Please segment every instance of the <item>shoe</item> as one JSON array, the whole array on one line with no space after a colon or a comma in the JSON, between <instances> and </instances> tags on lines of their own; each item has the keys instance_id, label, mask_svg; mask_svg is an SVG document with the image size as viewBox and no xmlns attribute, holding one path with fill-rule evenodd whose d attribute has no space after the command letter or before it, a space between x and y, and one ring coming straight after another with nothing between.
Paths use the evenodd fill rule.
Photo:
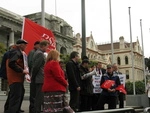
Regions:
<instances>
[{"instance_id":1,"label":"shoe","mask_svg":"<svg viewBox=\"0 0 150 113\"><path fill-rule=\"evenodd\" d=\"M20 112L25 112L25 111L20 109Z\"/></svg>"}]
</instances>

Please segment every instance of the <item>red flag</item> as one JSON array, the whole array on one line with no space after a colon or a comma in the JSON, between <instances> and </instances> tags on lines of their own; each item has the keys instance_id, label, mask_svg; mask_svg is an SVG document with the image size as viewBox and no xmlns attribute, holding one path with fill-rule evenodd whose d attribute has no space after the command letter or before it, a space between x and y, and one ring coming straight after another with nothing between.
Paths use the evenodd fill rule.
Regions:
<instances>
[{"instance_id":1,"label":"red flag","mask_svg":"<svg viewBox=\"0 0 150 113\"><path fill-rule=\"evenodd\" d=\"M107 89L114 85L115 83L115 81L111 80L106 80L101 86L101 88Z\"/></svg>"},{"instance_id":2,"label":"red flag","mask_svg":"<svg viewBox=\"0 0 150 113\"><path fill-rule=\"evenodd\" d=\"M22 39L26 40L28 42L26 50L25 51L27 55L33 48L34 44L34 42L44 40L48 40L50 44L49 48L48 46L48 50L47 52L51 50L52 49L56 49L56 45L54 36L51 30L50 30L46 28L45 28L42 26L26 18L24 18L24 20L22 32Z\"/></svg>"},{"instance_id":3,"label":"red flag","mask_svg":"<svg viewBox=\"0 0 150 113\"><path fill-rule=\"evenodd\" d=\"M121 85L120 85L115 89L125 94L127 94L127 93L122 83Z\"/></svg>"}]
</instances>

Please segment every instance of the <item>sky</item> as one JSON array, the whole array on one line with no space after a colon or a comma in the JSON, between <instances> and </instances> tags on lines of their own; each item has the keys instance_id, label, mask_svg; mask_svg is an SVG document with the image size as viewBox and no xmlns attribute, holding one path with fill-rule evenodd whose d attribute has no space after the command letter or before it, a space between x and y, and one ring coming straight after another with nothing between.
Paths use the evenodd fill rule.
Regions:
<instances>
[{"instance_id":1,"label":"sky","mask_svg":"<svg viewBox=\"0 0 150 113\"><path fill-rule=\"evenodd\" d=\"M142 48L144 49L144 56L146 57L150 57L149 45L150 35L150 13L149 15L150 7L150 0L111 0L112 25L112 37L114 42L119 41L119 37L122 36L124 37L125 41L130 42L131 38L132 38L133 43L134 42L138 39ZM90 36L91 32L92 33L95 43L100 44L108 43L111 42L110 27L110 17L109 0L85 0L86 24L86 37ZM73 33L74 35L78 33L82 34L81 29L81 0L45 0L45 11L46 13L55 15L63 19L70 25L73 27ZM10 11L23 16L41 11L41 0L1 0L0 7L4 8ZM130 32L129 15L129 7L132 7L130 8L131 20L131 32ZM140 19L142 19L142 28L140 25ZM131 33L132 34L130 38L130 33ZM142 44L142 40L143 42L143 47ZM142 36L141 34L142 31Z\"/></svg>"}]
</instances>

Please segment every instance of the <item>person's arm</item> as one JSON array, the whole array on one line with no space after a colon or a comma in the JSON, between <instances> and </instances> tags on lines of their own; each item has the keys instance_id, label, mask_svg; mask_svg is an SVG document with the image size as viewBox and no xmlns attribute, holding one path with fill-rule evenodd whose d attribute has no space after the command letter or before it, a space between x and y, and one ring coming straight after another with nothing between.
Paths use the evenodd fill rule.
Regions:
<instances>
[{"instance_id":1,"label":"person's arm","mask_svg":"<svg viewBox=\"0 0 150 113\"><path fill-rule=\"evenodd\" d=\"M24 70L18 63L17 64L18 60L22 60L21 57L23 57L21 53L21 52L14 50L16 51L11 51L9 55L9 59L8 66L13 70L19 73L23 73L23 69Z\"/></svg>"},{"instance_id":2,"label":"person's arm","mask_svg":"<svg viewBox=\"0 0 150 113\"><path fill-rule=\"evenodd\" d=\"M67 85L67 81L65 79L65 75L62 75L61 71L62 71L60 66L58 62L54 61L52 61L51 64L50 69L52 73L54 76L53 76L55 80L59 82L61 84L66 87Z\"/></svg>"},{"instance_id":3,"label":"person's arm","mask_svg":"<svg viewBox=\"0 0 150 113\"><path fill-rule=\"evenodd\" d=\"M68 64L67 62L66 69L69 82L70 83L76 88L80 87L78 82L77 81L76 77L74 76L76 76L74 71L74 67L73 63L69 62Z\"/></svg>"},{"instance_id":4,"label":"person's arm","mask_svg":"<svg viewBox=\"0 0 150 113\"><path fill-rule=\"evenodd\" d=\"M42 52L40 52L36 54L35 55L33 59L32 70L32 76L33 80L38 73L41 67L41 64L42 66L45 61L44 56Z\"/></svg>"}]
</instances>

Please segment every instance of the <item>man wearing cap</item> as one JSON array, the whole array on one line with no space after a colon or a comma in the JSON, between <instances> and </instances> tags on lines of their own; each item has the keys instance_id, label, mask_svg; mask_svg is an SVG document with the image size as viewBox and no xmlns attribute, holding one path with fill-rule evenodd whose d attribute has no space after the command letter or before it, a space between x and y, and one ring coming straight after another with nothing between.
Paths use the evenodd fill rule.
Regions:
<instances>
[{"instance_id":1,"label":"man wearing cap","mask_svg":"<svg viewBox=\"0 0 150 113\"><path fill-rule=\"evenodd\" d=\"M112 86L107 88L101 88L103 89L101 95L101 96L97 105L98 109L100 110L104 110L104 106L107 102L108 104L108 109L115 109L116 107L117 92L116 92L115 88L119 85L121 84L118 75L114 74L113 72L112 65L107 65L107 72L102 76L100 86L105 82L108 80L110 80L114 81L114 84L110 85Z\"/></svg>"},{"instance_id":2,"label":"man wearing cap","mask_svg":"<svg viewBox=\"0 0 150 113\"><path fill-rule=\"evenodd\" d=\"M7 77L10 91L9 94L10 98L9 96L9 106L7 111L4 112L7 113L20 113L20 107L23 99L24 91L24 87L23 82L24 84L24 78L25 74L28 74L28 70L24 69L24 63L23 52L25 49L28 42L24 40L20 39L16 42L16 47L11 50L10 49L9 56L6 63Z\"/></svg>"}]
</instances>

